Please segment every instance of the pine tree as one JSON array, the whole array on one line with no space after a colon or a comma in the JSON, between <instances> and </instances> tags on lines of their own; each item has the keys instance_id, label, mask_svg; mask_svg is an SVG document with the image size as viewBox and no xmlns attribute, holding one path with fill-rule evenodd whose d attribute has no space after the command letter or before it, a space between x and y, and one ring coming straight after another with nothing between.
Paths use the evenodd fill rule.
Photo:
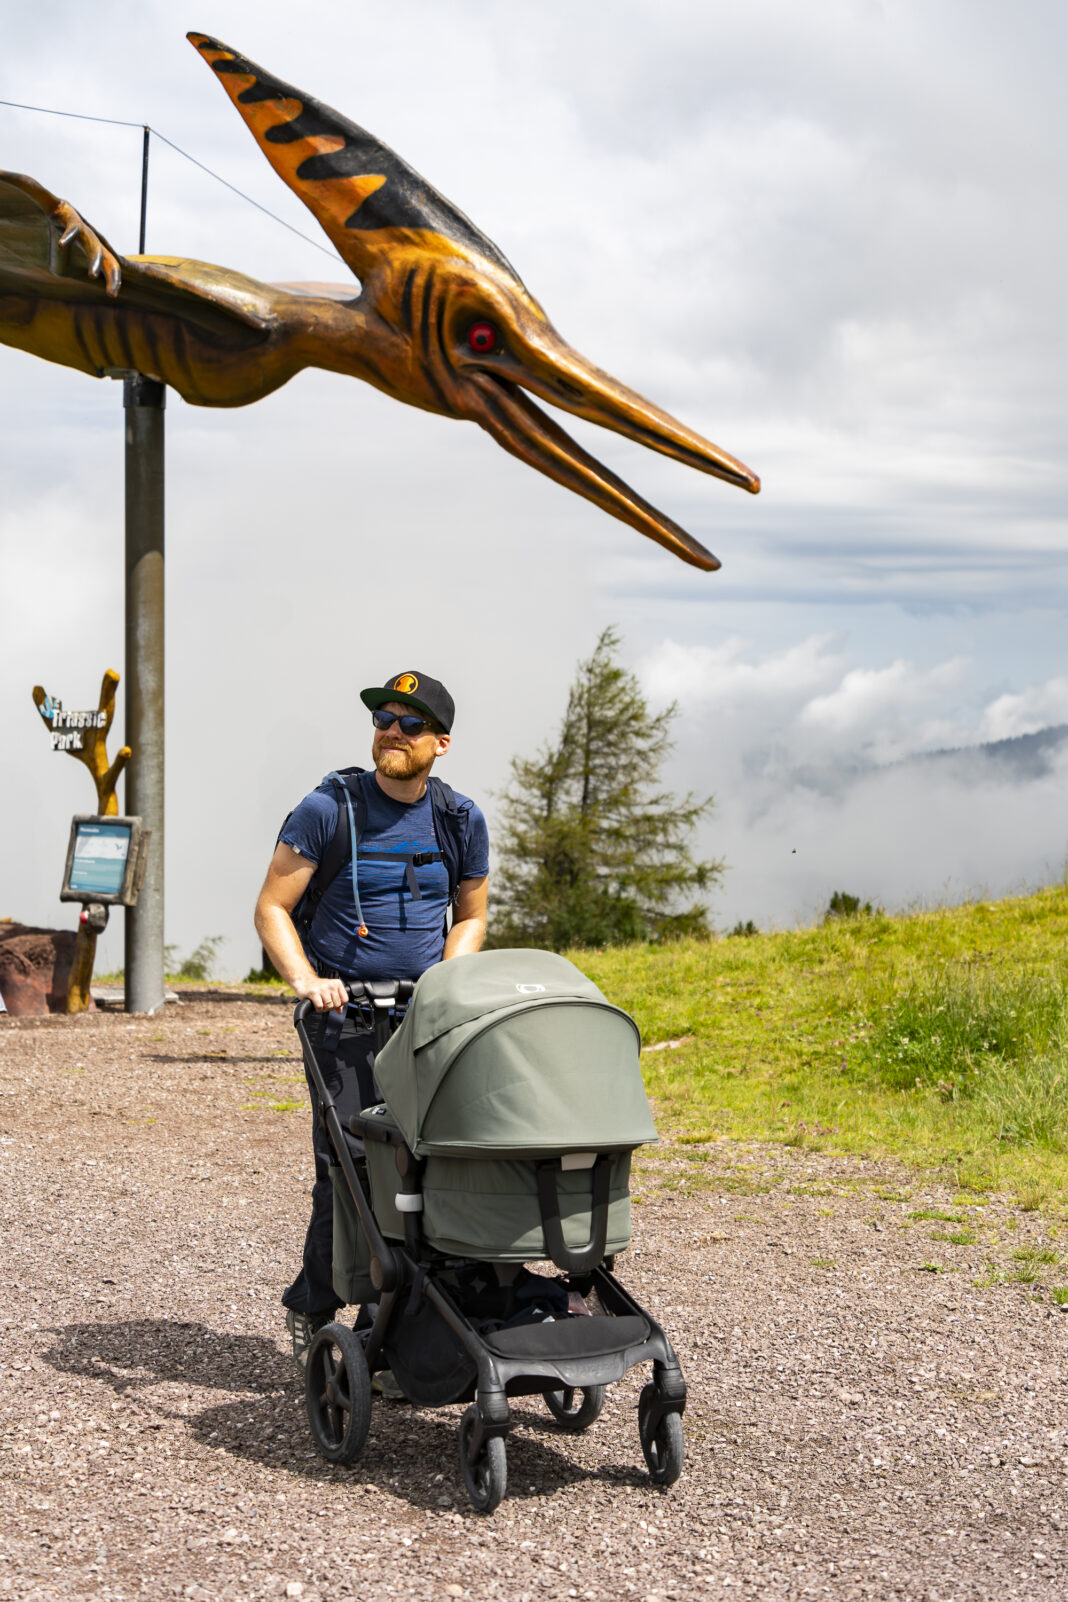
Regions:
<instances>
[{"instance_id":1,"label":"pine tree","mask_svg":"<svg viewBox=\"0 0 1068 1602\"><path fill-rule=\"evenodd\" d=\"M707 932L707 905L690 897L714 884L724 871L721 861L695 861L689 846L694 826L713 807L712 799L678 798L659 788L661 767L673 746L669 731L678 706L651 714L636 678L616 661L620 636L611 627L602 632L593 655L579 666L558 738L532 759L512 758L512 781L503 795L496 836L500 864L494 879L492 942L497 945L529 945L557 950L575 946L597 946Z\"/></svg>"}]
</instances>

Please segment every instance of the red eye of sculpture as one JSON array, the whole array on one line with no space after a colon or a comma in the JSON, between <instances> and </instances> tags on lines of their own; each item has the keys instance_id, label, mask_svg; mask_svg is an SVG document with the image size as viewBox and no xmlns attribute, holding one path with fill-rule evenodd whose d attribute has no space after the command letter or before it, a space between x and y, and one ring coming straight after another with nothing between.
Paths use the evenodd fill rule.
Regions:
<instances>
[{"instance_id":1,"label":"red eye of sculpture","mask_svg":"<svg viewBox=\"0 0 1068 1602\"><path fill-rule=\"evenodd\" d=\"M497 332L493 325L485 321L477 321L470 327L468 334L468 345L476 354L488 354L496 348L497 342Z\"/></svg>"}]
</instances>

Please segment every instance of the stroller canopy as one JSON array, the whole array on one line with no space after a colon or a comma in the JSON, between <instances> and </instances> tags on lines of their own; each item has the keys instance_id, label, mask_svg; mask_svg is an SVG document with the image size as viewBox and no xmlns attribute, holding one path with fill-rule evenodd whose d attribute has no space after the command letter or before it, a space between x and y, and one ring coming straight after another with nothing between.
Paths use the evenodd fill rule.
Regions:
<instances>
[{"instance_id":1,"label":"stroller canopy","mask_svg":"<svg viewBox=\"0 0 1068 1602\"><path fill-rule=\"evenodd\" d=\"M534 1158L559 1153L625 1151L657 1139L641 1076L639 1030L628 1014L610 1004L593 983L562 956L538 950L501 950L462 956L429 968L418 981L404 1023L376 1058L375 1074L390 1111L415 1155Z\"/></svg>"}]
</instances>

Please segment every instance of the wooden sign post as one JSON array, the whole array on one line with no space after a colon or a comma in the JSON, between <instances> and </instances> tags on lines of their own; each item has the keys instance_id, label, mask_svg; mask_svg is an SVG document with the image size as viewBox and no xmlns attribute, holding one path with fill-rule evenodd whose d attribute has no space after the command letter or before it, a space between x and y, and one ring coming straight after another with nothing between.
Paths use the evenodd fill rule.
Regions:
<instances>
[{"instance_id":1,"label":"wooden sign post","mask_svg":"<svg viewBox=\"0 0 1068 1602\"><path fill-rule=\"evenodd\" d=\"M108 761L105 744L115 713L115 693L121 675L109 669L103 676L98 707L95 711L67 711L59 700L48 695L41 686L34 686L33 699L42 718L51 731L52 749L68 753L87 767L93 777L97 798L97 816L118 816L117 780L132 755L130 746L121 747L113 762ZM107 924L107 906L89 899L82 907L67 990L67 1013L78 1013L86 1010L90 1002L90 989L98 935Z\"/></svg>"}]
</instances>

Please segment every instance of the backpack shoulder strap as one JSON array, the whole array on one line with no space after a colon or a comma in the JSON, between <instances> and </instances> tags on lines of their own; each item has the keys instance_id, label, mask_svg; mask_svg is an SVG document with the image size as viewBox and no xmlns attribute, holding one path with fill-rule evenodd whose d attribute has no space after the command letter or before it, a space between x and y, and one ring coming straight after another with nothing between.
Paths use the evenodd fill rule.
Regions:
<instances>
[{"instance_id":1,"label":"backpack shoulder strap","mask_svg":"<svg viewBox=\"0 0 1068 1602\"><path fill-rule=\"evenodd\" d=\"M469 820L469 811L458 807L455 792L446 781L431 775L428 782L435 832L448 875L450 903L454 903L458 893Z\"/></svg>"},{"instance_id":2,"label":"backpack shoulder strap","mask_svg":"<svg viewBox=\"0 0 1068 1602\"><path fill-rule=\"evenodd\" d=\"M302 942L310 930L320 903L327 890L352 858L352 832L348 816L348 802L351 797L355 818L356 841L362 836L366 823L367 805L358 777L366 770L357 766L336 770L324 777L319 787L332 786L337 804L337 814L329 845L292 917Z\"/></svg>"}]
</instances>

